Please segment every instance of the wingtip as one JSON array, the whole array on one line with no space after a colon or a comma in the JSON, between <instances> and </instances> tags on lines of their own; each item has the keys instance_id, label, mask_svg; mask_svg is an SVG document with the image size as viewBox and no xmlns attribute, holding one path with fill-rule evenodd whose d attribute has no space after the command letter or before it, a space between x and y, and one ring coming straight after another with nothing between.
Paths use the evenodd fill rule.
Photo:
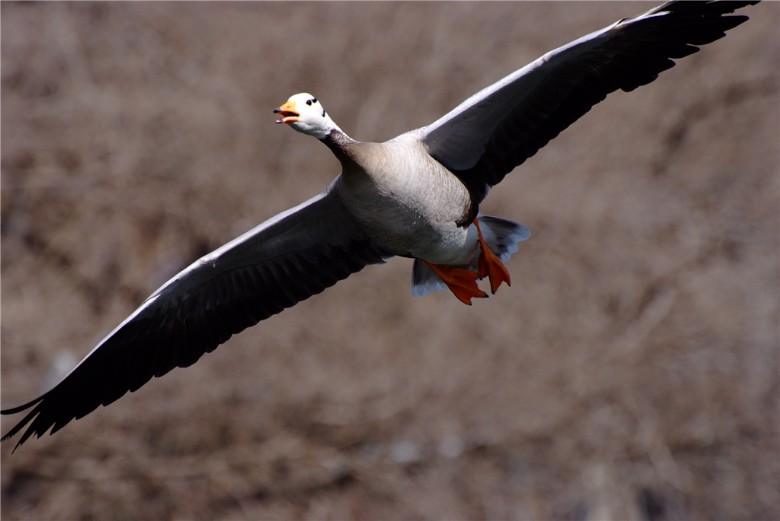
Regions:
<instances>
[{"instance_id":1,"label":"wingtip","mask_svg":"<svg viewBox=\"0 0 780 521\"><path fill-rule=\"evenodd\" d=\"M40 410L36 407L17 423L6 433L0 438L0 442L4 442L14 437L26 427L25 431L13 449L12 453L16 451L31 435L35 433L40 437L42 433L38 432L33 425L27 425L35 420L36 416L40 415ZM44 399L44 395L22 405L16 407L0 410L0 414L5 415L15 414L29 409L39 404Z\"/></svg>"}]
</instances>

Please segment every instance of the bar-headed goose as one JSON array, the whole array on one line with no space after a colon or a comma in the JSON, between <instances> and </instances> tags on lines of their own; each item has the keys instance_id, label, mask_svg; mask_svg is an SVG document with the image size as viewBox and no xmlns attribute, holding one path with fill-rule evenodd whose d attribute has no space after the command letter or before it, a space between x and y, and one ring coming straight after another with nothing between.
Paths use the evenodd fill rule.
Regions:
<instances>
[{"instance_id":1,"label":"bar-headed goose","mask_svg":"<svg viewBox=\"0 0 780 521\"><path fill-rule=\"evenodd\" d=\"M28 439L60 428L179 366L188 366L236 333L319 292L365 267L395 255L414 258L413 285L415 295L446 286L464 303L486 295L476 282L487 276L492 291L511 279L504 263L530 233L521 225L507 220L479 214L479 206L489 189L612 91L629 91L653 81L661 71L745 21L747 17L728 14L754 2L670 2L634 18L624 19L551 52L475 94L439 120L384 143L364 143L351 139L337 126L314 95L297 93L276 110L278 121L324 142L341 162L342 172L324 192L260 225L193 263L157 290L99 344L53 389L26 404L1 411L6 415L32 409L4 436L4 440L22 431L17 447Z\"/></svg>"}]
</instances>

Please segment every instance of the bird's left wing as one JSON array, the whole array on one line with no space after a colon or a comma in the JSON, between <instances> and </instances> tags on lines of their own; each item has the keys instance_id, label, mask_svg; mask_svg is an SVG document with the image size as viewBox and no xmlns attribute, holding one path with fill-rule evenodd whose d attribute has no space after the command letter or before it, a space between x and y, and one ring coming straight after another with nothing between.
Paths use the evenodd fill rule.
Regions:
<instances>
[{"instance_id":1,"label":"bird's left wing","mask_svg":"<svg viewBox=\"0 0 780 521\"><path fill-rule=\"evenodd\" d=\"M323 193L265 222L195 262L158 289L131 315L94 348L59 384L41 396L21 406L2 410L2 414L13 414L32 408L2 439L6 440L26 428L16 448L34 434L39 437L51 429L52 434L74 419L83 417L101 405L107 405L129 392L137 390L154 376L159 377L176 367L189 366L236 333L321 291L369 264L379 263L389 256L379 248L363 233L345 209L335 190Z\"/></svg>"},{"instance_id":2,"label":"bird's left wing","mask_svg":"<svg viewBox=\"0 0 780 521\"><path fill-rule=\"evenodd\" d=\"M548 142L615 90L629 91L655 80L659 73L674 66L674 61L698 51L698 47L723 37L726 31L747 20L747 16L725 16L734 10L759 1L671 1L635 18L623 19L606 28L583 37L553 51L472 96L437 121L414 132L423 143L429 154L457 175L469 189L475 202L480 202L491 187L501 181L507 173L533 155Z\"/></svg>"}]
</instances>

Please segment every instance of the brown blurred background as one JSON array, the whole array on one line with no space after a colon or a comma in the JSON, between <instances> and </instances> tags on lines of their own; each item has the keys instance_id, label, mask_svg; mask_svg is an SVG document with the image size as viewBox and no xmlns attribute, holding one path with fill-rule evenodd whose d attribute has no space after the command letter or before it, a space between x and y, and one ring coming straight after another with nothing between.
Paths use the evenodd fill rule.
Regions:
<instances>
[{"instance_id":1,"label":"brown blurred background","mask_svg":"<svg viewBox=\"0 0 780 521\"><path fill-rule=\"evenodd\" d=\"M2 446L2 519L87 519L420 519L701 520L776 519L780 508L779 418L780 173L778 76L780 3L745 9L753 19L636 92L614 94L505 180L483 204L483 211L524 222L535 234L509 263L514 285L468 308L446 292L415 300L410 295L410 261L401 258L367 270L238 336L187 370L179 369L60 431L11 452L15 440ZM271 109L299 90L315 93L344 130L360 140L382 140L432 121L475 91L561 44L655 5L642 3L378 4L13 4L2 3L2 406L28 401L54 382L161 283L191 261L267 218L317 193L339 172L336 160L317 141L273 124ZM19 419L3 417L3 432Z\"/></svg>"}]
</instances>

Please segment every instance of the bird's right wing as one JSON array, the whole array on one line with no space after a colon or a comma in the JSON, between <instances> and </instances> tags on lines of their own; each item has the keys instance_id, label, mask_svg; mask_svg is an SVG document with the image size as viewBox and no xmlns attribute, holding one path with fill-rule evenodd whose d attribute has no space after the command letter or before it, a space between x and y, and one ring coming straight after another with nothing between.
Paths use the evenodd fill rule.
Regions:
<instances>
[{"instance_id":1,"label":"bird's right wing","mask_svg":"<svg viewBox=\"0 0 780 521\"><path fill-rule=\"evenodd\" d=\"M265 222L200 259L175 276L150 296L144 303L101 342L55 387L41 396L21 406L2 410L2 414L12 414L33 409L2 438L8 439L27 427L16 446L23 444L33 433L39 438L50 429L55 432L74 419L83 417L101 405L107 405L128 392L137 390L154 376L160 377L175 367L189 366L236 333L321 291L369 264L380 263L388 256L367 237L344 207L335 190L329 190Z\"/></svg>"}]
</instances>

